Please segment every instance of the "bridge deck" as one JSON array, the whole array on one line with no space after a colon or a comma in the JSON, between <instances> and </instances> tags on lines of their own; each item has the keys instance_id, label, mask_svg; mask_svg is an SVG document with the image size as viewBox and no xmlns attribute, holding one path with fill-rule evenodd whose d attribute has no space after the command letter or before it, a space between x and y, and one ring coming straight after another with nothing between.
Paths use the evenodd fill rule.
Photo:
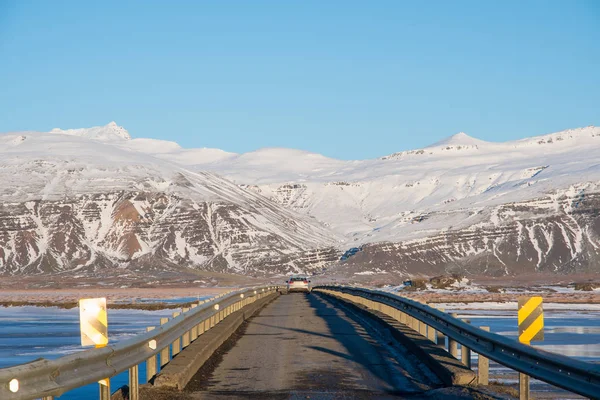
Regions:
<instances>
[{"instance_id":1,"label":"bridge deck","mask_svg":"<svg viewBox=\"0 0 600 400\"><path fill-rule=\"evenodd\" d=\"M291 294L282 296L267 306L246 325L244 333L222 357L217 357L196 375L185 390L189 398L251 397L258 398L332 398L384 398L394 398L398 395L408 398L420 398L423 392L438 384L437 378L410 354L396 344L390 345L388 339L375 331L372 321L366 321L348 309L336 307L327 299L316 294Z\"/></svg>"}]
</instances>

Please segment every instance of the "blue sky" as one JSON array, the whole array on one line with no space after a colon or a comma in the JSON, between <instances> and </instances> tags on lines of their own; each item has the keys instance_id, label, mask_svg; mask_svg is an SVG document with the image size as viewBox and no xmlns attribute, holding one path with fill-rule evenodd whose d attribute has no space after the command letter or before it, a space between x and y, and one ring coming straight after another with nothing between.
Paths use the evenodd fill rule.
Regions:
<instances>
[{"instance_id":1,"label":"blue sky","mask_svg":"<svg viewBox=\"0 0 600 400\"><path fill-rule=\"evenodd\" d=\"M600 123L600 2L595 0L463 1L310 1L105 1L101 2L0 0L0 132L103 125L113 120L128 129L133 136L175 140L185 147L215 147L240 153L263 147L292 147L344 159L371 158L403 150L425 146L460 131L485 140L502 141Z\"/></svg>"}]
</instances>

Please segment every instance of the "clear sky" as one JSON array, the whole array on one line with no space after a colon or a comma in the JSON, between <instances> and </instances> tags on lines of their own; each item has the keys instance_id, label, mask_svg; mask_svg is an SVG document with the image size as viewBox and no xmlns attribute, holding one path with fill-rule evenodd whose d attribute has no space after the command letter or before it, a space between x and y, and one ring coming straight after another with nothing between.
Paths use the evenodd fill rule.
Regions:
<instances>
[{"instance_id":1,"label":"clear sky","mask_svg":"<svg viewBox=\"0 0 600 400\"><path fill-rule=\"evenodd\" d=\"M503 141L600 123L600 0L406 1L299 0L259 1L56 1L0 0L0 132L104 125L113 120L128 129L133 136L175 140L185 147L215 147L240 153L263 147L292 147L344 159L371 158L426 145L461 131L484 140Z\"/></svg>"}]
</instances>

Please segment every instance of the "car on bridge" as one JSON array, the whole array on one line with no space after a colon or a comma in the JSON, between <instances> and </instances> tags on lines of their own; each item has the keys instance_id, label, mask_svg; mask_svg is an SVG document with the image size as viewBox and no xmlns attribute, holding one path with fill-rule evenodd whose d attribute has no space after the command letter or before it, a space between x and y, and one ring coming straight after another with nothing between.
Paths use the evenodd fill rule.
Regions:
<instances>
[{"instance_id":1,"label":"car on bridge","mask_svg":"<svg viewBox=\"0 0 600 400\"><path fill-rule=\"evenodd\" d=\"M287 282L286 280L287 286L287 293L296 292L303 292L310 293L311 289L309 283L310 285L310 280L305 276L291 276Z\"/></svg>"}]
</instances>

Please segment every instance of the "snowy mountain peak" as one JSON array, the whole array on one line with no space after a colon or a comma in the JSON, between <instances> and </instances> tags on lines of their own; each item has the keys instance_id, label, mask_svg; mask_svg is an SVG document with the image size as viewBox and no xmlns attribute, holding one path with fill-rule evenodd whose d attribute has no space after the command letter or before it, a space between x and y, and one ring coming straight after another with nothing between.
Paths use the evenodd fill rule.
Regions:
<instances>
[{"instance_id":1,"label":"snowy mountain peak","mask_svg":"<svg viewBox=\"0 0 600 400\"><path fill-rule=\"evenodd\" d=\"M470 136L463 132L460 132L447 138L437 142L427 148L438 147L453 147L460 148L458 147L477 148L479 145L488 143L484 141Z\"/></svg>"},{"instance_id":2,"label":"snowy mountain peak","mask_svg":"<svg viewBox=\"0 0 600 400\"><path fill-rule=\"evenodd\" d=\"M89 139L107 142L130 140L131 137L127 130L121 126L118 125L113 121L104 126L76 129L70 129L64 130L56 127L49 132L55 134L60 134L83 137Z\"/></svg>"}]
</instances>

